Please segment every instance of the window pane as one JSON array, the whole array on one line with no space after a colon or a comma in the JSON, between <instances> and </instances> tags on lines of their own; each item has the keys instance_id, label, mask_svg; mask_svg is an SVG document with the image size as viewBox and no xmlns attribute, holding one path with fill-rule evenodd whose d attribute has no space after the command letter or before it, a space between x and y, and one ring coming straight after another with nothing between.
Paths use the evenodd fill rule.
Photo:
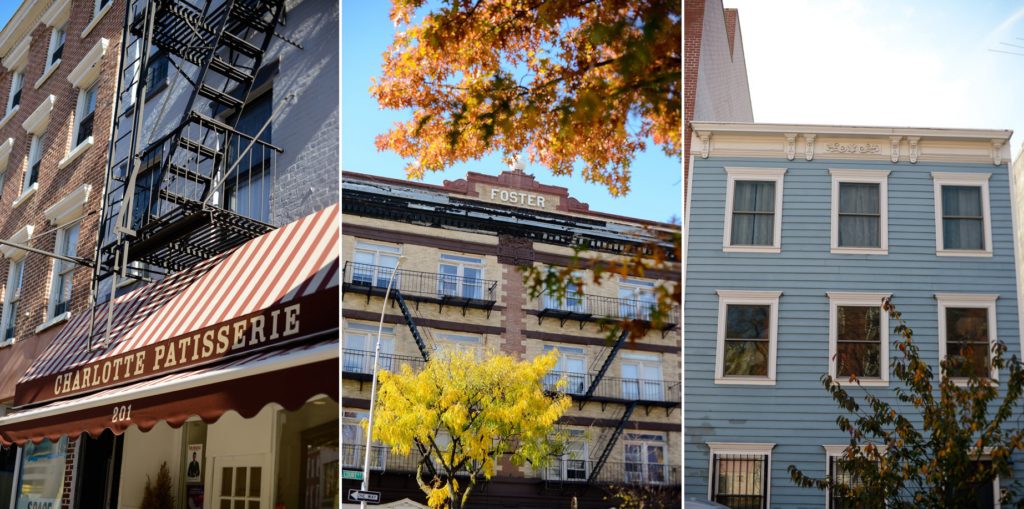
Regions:
<instances>
[{"instance_id":1,"label":"window pane","mask_svg":"<svg viewBox=\"0 0 1024 509\"><path fill-rule=\"evenodd\" d=\"M944 249L984 249L983 224L983 219L943 219L943 245Z\"/></svg>"},{"instance_id":2,"label":"window pane","mask_svg":"<svg viewBox=\"0 0 1024 509\"><path fill-rule=\"evenodd\" d=\"M735 181L733 212L774 212L775 182L739 181Z\"/></svg>"},{"instance_id":3,"label":"window pane","mask_svg":"<svg viewBox=\"0 0 1024 509\"><path fill-rule=\"evenodd\" d=\"M726 338L731 339L769 339L770 320L769 316L770 306L766 305L727 305Z\"/></svg>"},{"instance_id":4,"label":"window pane","mask_svg":"<svg viewBox=\"0 0 1024 509\"><path fill-rule=\"evenodd\" d=\"M246 490L246 484L247 479L246 474L246 467L235 467L235 485L234 496L245 496Z\"/></svg>"},{"instance_id":5,"label":"window pane","mask_svg":"<svg viewBox=\"0 0 1024 509\"><path fill-rule=\"evenodd\" d=\"M728 340L725 344L724 365L723 374L727 376L768 376L769 341L736 341Z\"/></svg>"},{"instance_id":6,"label":"window pane","mask_svg":"<svg viewBox=\"0 0 1024 509\"><path fill-rule=\"evenodd\" d=\"M880 214L880 193L879 184L865 183L844 183L839 183L839 213L844 214Z\"/></svg>"},{"instance_id":7,"label":"window pane","mask_svg":"<svg viewBox=\"0 0 1024 509\"><path fill-rule=\"evenodd\" d=\"M222 487L220 495L223 496L230 496L232 493L233 469L229 467L223 467L222 470L221 479Z\"/></svg>"},{"instance_id":8,"label":"window pane","mask_svg":"<svg viewBox=\"0 0 1024 509\"><path fill-rule=\"evenodd\" d=\"M739 455L720 456L716 455L714 459L715 478L713 500L734 509L760 509L765 507L763 494L765 482L764 478L765 456Z\"/></svg>"},{"instance_id":9,"label":"window pane","mask_svg":"<svg viewBox=\"0 0 1024 509\"><path fill-rule=\"evenodd\" d=\"M731 245L774 245L774 214L770 213L764 214L740 213L733 213L731 236Z\"/></svg>"},{"instance_id":10,"label":"window pane","mask_svg":"<svg viewBox=\"0 0 1024 509\"><path fill-rule=\"evenodd\" d=\"M846 340L857 340L880 341L880 307L844 306L837 306L837 339L841 341Z\"/></svg>"},{"instance_id":11,"label":"window pane","mask_svg":"<svg viewBox=\"0 0 1024 509\"><path fill-rule=\"evenodd\" d=\"M946 338L948 342L968 342L975 341L987 344L989 342L987 308L946 308Z\"/></svg>"},{"instance_id":12,"label":"window pane","mask_svg":"<svg viewBox=\"0 0 1024 509\"><path fill-rule=\"evenodd\" d=\"M978 377L987 377L989 373L989 345L984 343L962 343L958 342L947 344L947 372L954 377L968 377L972 374Z\"/></svg>"},{"instance_id":13,"label":"window pane","mask_svg":"<svg viewBox=\"0 0 1024 509\"><path fill-rule=\"evenodd\" d=\"M982 218L981 188L976 186L942 186L942 206L943 216L972 217Z\"/></svg>"},{"instance_id":14,"label":"window pane","mask_svg":"<svg viewBox=\"0 0 1024 509\"><path fill-rule=\"evenodd\" d=\"M846 216L840 215L838 219L838 245L841 247L880 247L880 217L874 216Z\"/></svg>"},{"instance_id":15,"label":"window pane","mask_svg":"<svg viewBox=\"0 0 1024 509\"><path fill-rule=\"evenodd\" d=\"M879 378L881 373L881 360L880 343L849 342L837 342L837 375L845 377L855 374L859 377Z\"/></svg>"}]
</instances>

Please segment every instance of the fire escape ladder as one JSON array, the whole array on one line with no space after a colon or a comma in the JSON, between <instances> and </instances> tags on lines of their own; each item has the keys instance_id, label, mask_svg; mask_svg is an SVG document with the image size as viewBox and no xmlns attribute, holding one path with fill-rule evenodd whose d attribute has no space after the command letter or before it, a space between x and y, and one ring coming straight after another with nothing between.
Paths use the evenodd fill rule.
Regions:
<instances>
[{"instance_id":1,"label":"fire escape ladder","mask_svg":"<svg viewBox=\"0 0 1024 509\"><path fill-rule=\"evenodd\" d=\"M601 367L593 378L583 399L587 400L592 397L598 385L603 377L610 367L620 349L629 335L629 329L624 329L617 340L614 344Z\"/></svg>"},{"instance_id":2,"label":"fire escape ladder","mask_svg":"<svg viewBox=\"0 0 1024 509\"><path fill-rule=\"evenodd\" d=\"M638 403L634 401L627 404L624 413L606 444L599 457L595 462L587 481L588 484L593 484L597 479L603 466L606 462L612 451L619 437L622 433L625 426Z\"/></svg>"},{"instance_id":3,"label":"fire escape ladder","mask_svg":"<svg viewBox=\"0 0 1024 509\"><path fill-rule=\"evenodd\" d=\"M429 353L428 348L414 321L412 314L407 305L400 291L393 288L394 300L398 305L401 311L405 321L410 330L425 361L429 360Z\"/></svg>"},{"instance_id":4,"label":"fire escape ladder","mask_svg":"<svg viewBox=\"0 0 1024 509\"><path fill-rule=\"evenodd\" d=\"M242 185L273 174L279 148L259 139L260 133L241 132L239 128L247 98L257 84L257 77L274 32L284 17L284 0L132 0L126 11L113 128L109 152L98 268L94 276L94 288L111 275L124 275L130 263L139 262L171 272L180 271L272 230L265 203L257 214L241 205ZM146 88L151 65L150 48L156 48L169 59L174 57L173 68L185 79L173 88L187 97L178 121L156 134L159 119L145 117ZM217 196L215 182L223 183L231 177L236 185Z\"/></svg>"}]
</instances>

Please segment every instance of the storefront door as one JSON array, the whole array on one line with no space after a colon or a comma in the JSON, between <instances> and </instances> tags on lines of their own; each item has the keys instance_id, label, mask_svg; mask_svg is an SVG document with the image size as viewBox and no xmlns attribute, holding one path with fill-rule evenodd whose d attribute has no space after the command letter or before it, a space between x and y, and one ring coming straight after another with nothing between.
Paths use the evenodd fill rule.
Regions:
<instances>
[{"instance_id":1,"label":"storefront door","mask_svg":"<svg viewBox=\"0 0 1024 509\"><path fill-rule=\"evenodd\" d=\"M213 458L214 492L212 509L267 509L271 507L270 497L271 481L267 455L255 455L225 456Z\"/></svg>"},{"instance_id":2,"label":"storefront door","mask_svg":"<svg viewBox=\"0 0 1024 509\"><path fill-rule=\"evenodd\" d=\"M75 507L103 509L117 509L118 483L122 458L123 435L115 437L110 430L106 430L98 438L94 439L86 435L79 439L79 458L76 476Z\"/></svg>"}]
</instances>

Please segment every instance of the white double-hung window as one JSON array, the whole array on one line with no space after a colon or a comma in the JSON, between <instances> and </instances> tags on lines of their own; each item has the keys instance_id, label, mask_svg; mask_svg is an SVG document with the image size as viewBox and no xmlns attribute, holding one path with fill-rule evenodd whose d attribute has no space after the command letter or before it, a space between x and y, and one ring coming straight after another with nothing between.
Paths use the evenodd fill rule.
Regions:
<instances>
[{"instance_id":1,"label":"white double-hung window","mask_svg":"<svg viewBox=\"0 0 1024 509\"><path fill-rule=\"evenodd\" d=\"M17 320L22 291L24 270L24 257L15 260L11 260L9 266L6 290L4 298L2 322L0 322L0 344L9 343L15 339Z\"/></svg>"},{"instance_id":2,"label":"white double-hung window","mask_svg":"<svg viewBox=\"0 0 1024 509\"><path fill-rule=\"evenodd\" d=\"M935 296L938 303L939 358L945 361L945 373L960 383L973 374L979 377L987 376L994 380L998 380L998 370L992 366L992 347L997 337L996 324L996 302L999 295L989 294L958 294L940 293Z\"/></svg>"},{"instance_id":3,"label":"white double-hung window","mask_svg":"<svg viewBox=\"0 0 1024 509\"><path fill-rule=\"evenodd\" d=\"M719 311L717 337L715 383L720 384L750 384L775 385L778 308L781 291L718 290L719 300Z\"/></svg>"},{"instance_id":4,"label":"white double-hung window","mask_svg":"<svg viewBox=\"0 0 1024 509\"><path fill-rule=\"evenodd\" d=\"M991 218L989 200L989 188L988 183L991 173L955 173L933 172L936 227L936 254L940 256L992 256Z\"/></svg>"},{"instance_id":5,"label":"white double-hung window","mask_svg":"<svg viewBox=\"0 0 1024 509\"><path fill-rule=\"evenodd\" d=\"M354 253L354 262L352 268L352 284L387 288L392 273L397 266L401 253L401 248L397 246L378 244L361 241L356 241ZM397 276L393 287L399 288L400 280Z\"/></svg>"},{"instance_id":6,"label":"white double-hung window","mask_svg":"<svg viewBox=\"0 0 1024 509\"><path fill-rule=\"evenodd\" d=\"M452 296L470 299L482 299L484 294L483 279L483 260L479 258L446 253L442 253L440 257L438 287L438 293L443 296Z\"/></svg>"},{"instance_id":7,"label":"white double-hung window","mask_svg":"<svg viewBox=\"0 0 1024 509\"><path fill-rule=\"evenodd\" d=\"M48 314L50 318L58 317L69 311L71 296L73 276L74 270L78 267L75 263L55 258L51 286L51 293L48 308ZM77 247L80 231L80 223L76 222L58 229L56 236L56 254L66 257L73 258L77 256Z\"/></svg>"},{"instance_id":8,"label":"white double-hung window","mask_svg":"<svg viewBox=\"0 0 1024 509\"><path fill-rule=\"evenodd\" d=\"M851 293L829 292L830 312L829 375L840 381L856 377L862 385L886 385L888 381L889 350L888 331L888 316L881 308L882 299L891 295L886 293Z\"/></svg>"},{"instance_id":9,"label":"white double-hung window","mask_svg":"<svg viewBox=\"0 0 1024 509\"><path fill-rule=\"evenodd\" d=\"M888 249L888 227L887 186L888 170L865 170L831 169L830 173L832 180L831 253L866 254L886 254Z\"/></svg>"},{"instance_id":10,"label":"white double-hung window","mask_svg":"<svg viewBox=\"0 0 1024 509\"><path fill-rule=\"evenodd\" d=\"M585 394L588 388L586 356L585 348L565 345L544 345L543 352L547 353L557 349L559 357L554 370L545 376L544 383L546 389L554 390L559 380L565 378L566 384L563 390L569 394Z\"/></svg>"},{"instance_id":11,"label":"white double-hung window","mask_svg":"<svg viewBox=\"0 0 1024 509\"><path fill-rule=\"evenodd\" d=\"M730 168L726 167L727 181L723 243L723 250L727 252L770 252L777 253L781 251L783 179L787 169L757 168Z\"/></svg>"}]
</instances>

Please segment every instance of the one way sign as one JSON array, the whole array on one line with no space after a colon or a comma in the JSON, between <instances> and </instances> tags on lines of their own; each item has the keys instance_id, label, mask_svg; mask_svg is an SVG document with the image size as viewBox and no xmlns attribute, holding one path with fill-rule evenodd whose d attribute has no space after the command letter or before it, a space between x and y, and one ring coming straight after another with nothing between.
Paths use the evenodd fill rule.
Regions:
<instances>
[{"instance_id":1,"label":"one way sign","mask_svg":"<svg viewBox=\"0 0 1024 509\"><path fill-rule=\"evenodd\" d=\"M348 492L348 500L356 502L362 502L364 501L370 504L380 504L381 494L382 493L373 491L363 491L355 489L350 489Z\"/></svg>"}]
</instances>

